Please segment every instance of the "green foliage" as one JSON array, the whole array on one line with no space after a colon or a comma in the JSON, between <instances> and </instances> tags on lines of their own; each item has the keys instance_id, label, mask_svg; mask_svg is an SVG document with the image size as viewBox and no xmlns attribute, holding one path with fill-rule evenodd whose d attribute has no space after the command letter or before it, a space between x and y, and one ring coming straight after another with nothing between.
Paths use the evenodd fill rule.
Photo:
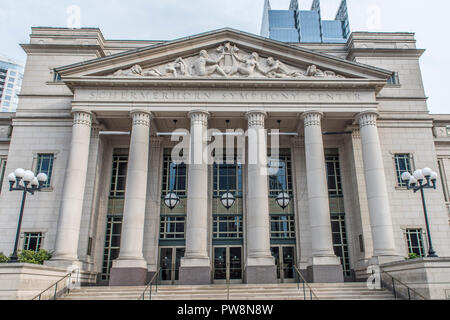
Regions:
<instances>
[{"instance_id":1,"label":"green foliage","mask_svg":"<svg viewBox=\"0 0 450 320\"><path fill-rule=\"evenodd\" d=\"M50 259L52 255L47 251L42 249L37 252L26 250L20 251L18 254L19 262L23 263L38 264L42 265L45 261L50 260Z\"/></svg>"},{"instance_id":2,"label":"green foliage","mask_svg":"<svg viewBox=\"0 0 450 320\"><path fill-rule=\"evenodd\" d=\"M2 253L0 251L0 263L7 263L9 260L9 258Z\"/></svg>"},{"instance_id":3,"label":"green foliage","mask_svg":"<svg viewBox=\"0 0 450 320\"><path fill-rule=\"evenodd\" d=\"M409 253L408 258L407 256L407 260L417 259L421 257L419 256L415 253Z\"/></svg>"}]
</instances>

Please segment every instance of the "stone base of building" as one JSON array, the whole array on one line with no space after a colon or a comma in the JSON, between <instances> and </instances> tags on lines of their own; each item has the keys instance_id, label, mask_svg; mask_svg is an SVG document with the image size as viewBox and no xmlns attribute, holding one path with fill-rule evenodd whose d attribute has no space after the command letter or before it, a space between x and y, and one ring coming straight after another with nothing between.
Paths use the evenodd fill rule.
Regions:
<instances>
[{"instance_id":1,"label":"stone base of building","mask_svg":"<svg viewBox=\"0 0 450 320\"><path fill-rule=\"evenodd\" d=\"M141 286L146 285L147 280L148 272L146 268L116 268L112 267L110 273L110 277L109 286Z\"/></svg>"},{"instance_id":2,"label":"stone base of building","mask_svg":"<svg viewBox=\"0 0 450 320\"><path fill-rule=\"evenodd\" d=\"M387 263L380 265L381 273L381 278L383 286L392 289L392 277L408 286L416 292L408 292L406 287L397 283L395 286L396 294L401 298L408 299L410 297L415 300L432 299L446 299L450 300L450 257L443 258L424 258L400 261Z\"/></svg>"},{"instance_id":3,"label":"stone base of building","mask_svg":"<svg viewBox=\"0 0 450 320\"><path fill-rule=\"evenodd\" d=\"M179 270L179 285L206 285L211 284L211 267L207 266L181 266Z\"/></svg>"},{"instance_id":4,"label":"stone base of building","mask_svg":"<svg viewBox=\"0 0 450 320\"><path fill-rule=\"evenodd\" d=\"M276 283L278 282L276 270L277 272L276 265L270 265L268 266L247 266L245 269L245 282L248 284L269 284Z\"/></svg>"},{"instance_id":5,"label":"stone base of building","mask_svg":"<svg viewBox=\"0 0 450 320\"><path fill-rule=\"evenodd\" d=\"M313 265L307 267L308 282L315 283L343 283L344 281L342 265Z\"/></svg>"},{"instance_id":6,"label":"stone base of building","mask_svg":"<svg viewBox=\"0 0 450 320\"><path fill-rule=\"evenodd\" d=\"M30 300L42 293L41 300L50 300L54 298L55 291L54 289L42 292L60 280L68 274L67 268L56 268L45 265L41 265L18 263L5 263L0 265L0 300ZM65 293L68 287L75 288L81 286L94 285L96 281L96 275L95 273L78 270L73 272L71 278L67 277L64 281L59 283L58 287L57 296Z\"/></svg>"}]
</instances>

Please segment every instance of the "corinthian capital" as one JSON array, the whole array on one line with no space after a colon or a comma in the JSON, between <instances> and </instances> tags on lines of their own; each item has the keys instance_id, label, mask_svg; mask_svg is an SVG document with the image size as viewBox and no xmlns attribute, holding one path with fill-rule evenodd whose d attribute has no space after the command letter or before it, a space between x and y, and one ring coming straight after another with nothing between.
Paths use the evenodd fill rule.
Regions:
<instances>
[{"instance_id":1,"label":"corinthian capital","mask_svg":"<svg viewBox=\"0 0 450 320\"><path fill-rule=\"evenodd\" d=\"M358 114L357 116L357 120L359 123L360 128L366 127L369 126L375 126L376 128L377 122L377 118L379 117L379 113L378 112L369 110L370 111L365 111Z\"/></svg>"},{"instance_id":2,"label":"corinthian capital","mask_svg":"<svg viewBox=\"0 0 450 320\"><path fill-rule=\"evenodd\" d=\"M88 111L81 110L77 110L72 112L73 118L73 125L84 125L90 127L91 127L92 123L92 113Z\"/></svg>"},{"instance_id":3,"label":"corinthian capital","mask_svg":"<svg viewBox=\"0 0 450 320\"><path fill-rule=\"evenodd\" d=\"M304 121L304 125L305 127L312 126L320 126L321 124L321 120L323 116L323 113L319 111L315 110L310 110L312 111L307 111L301 115Z\"/></svg>"},{"instance_id":4,"label":"corinthian capital","mask_svg":"<svg viewBox=\"0 0 450 320\"><path fill-rule=\"evenodd\" d=\"M137 125L150 126L150 120L152 119L152 115L150 112L143 110L132 110L130 113L130 114L132 118L132 124L133 126Z\"/></svg>"},{"instance_id":5,"label":"corinthian capital","mask_svg":"<svg viewBox=\"0 0 450 320\"><path fill-rule=\"evenodd\" d=\"M204 110L194 110L188 113L191 120L191 124L200 124L204 126L207 126L209 117L210 117L210 113Z\"/></svg>"},{"instance_id":6,"label":"corinthian capital","mask_svg":"<svg viewBox=\"0 0 450 320\"><path fill-rule=\"evenodd\" d=\"M264 128L265 124L265 120L267 117L267 113L263 111L259 110L251 110L253 111L249 111L246 115L246 117L248 121L248 126L249 128L254 127L260 127Z\"/></svg>"}]
</instances>

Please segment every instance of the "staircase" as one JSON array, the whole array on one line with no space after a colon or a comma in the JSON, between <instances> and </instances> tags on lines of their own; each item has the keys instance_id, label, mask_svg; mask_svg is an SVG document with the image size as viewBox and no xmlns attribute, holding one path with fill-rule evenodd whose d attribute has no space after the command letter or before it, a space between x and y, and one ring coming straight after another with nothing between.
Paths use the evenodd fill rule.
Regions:
<instances>
[{"instance_id":1,"label":"staircase","mask_svg":"<svg viewBox=\"0 0 450 320\"><path fill-rule=\"evenodd\" d=\"M315 293L320 300L390 300L394 299L393 293L385 289L377 290L371 290L367 288L366 283L317 284L310 284ZM302 285L298 291L297 284L246 285L248 284L240 284L238 285L230 285L230 289L229 296L230 300L303 300L304 297ZM158 292L152 291L152 300L227 300L227 289L226 285L207 285L203 286L158 286ZM145 287L84 287L82 288L73 290L67 295L63 296L58 300L138 300L142 293ZM306 300L310 300L310 296L308 288L306 286ZM145 299L148 300L148 290Z\"/></svg>"}]
</instances>

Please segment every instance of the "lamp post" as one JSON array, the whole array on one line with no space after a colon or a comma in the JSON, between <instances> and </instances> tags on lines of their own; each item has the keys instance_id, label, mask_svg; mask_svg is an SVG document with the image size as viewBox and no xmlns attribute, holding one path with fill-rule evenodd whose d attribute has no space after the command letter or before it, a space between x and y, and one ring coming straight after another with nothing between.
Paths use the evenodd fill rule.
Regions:
<instances>
[{"instance_id":1,"label":"lamp post","mask_svg":"<svg viewBox=\"0 0 450 320\"><path fill-rule=\"evenodd\" d=\"M41 173L35 176L33 172L28 170L26 171L20 168L14 171L13 173L9 174L8 178L10 186L10 191L21 191L23 192L20 212L15 241L14 250L9 262L14 263L18 261L17 250L20 234L20 232L27 192L33 195L37 191L41 191L43 186L48 179L47 174Z\"/></svg>"},{"instance_id":2,"label":"lamp post","mask_svg":"<svg viewBox=\"0 0 450 320\"><path fill-rule=\"evenodd\" d=\"M424 213L427 231L428 240L429 244L428 257L438 257L432 246L432 242L429 224L427 211L425 199L424 194L424 189L436 189L437 173L433 171L429 168L423 168L415 171L412 176L409 172L404 172L402 175L402 180L407 183L408 190L413 190L415 193L420 190L421 194Z\"/></svg>"}]
</instances>

